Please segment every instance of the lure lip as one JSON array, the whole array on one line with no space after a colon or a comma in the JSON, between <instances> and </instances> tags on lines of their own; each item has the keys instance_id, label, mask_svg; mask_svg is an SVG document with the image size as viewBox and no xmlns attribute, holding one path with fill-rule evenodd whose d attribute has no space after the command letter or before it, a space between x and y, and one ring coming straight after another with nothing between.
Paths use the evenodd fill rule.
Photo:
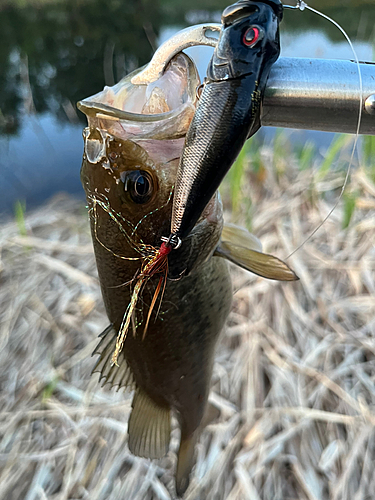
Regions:
<instances>
[{"instance_id":1,"label":"lure lip","mask_svg":"<svg viewBox=\"0 0 375 500\"><path fill-rule=\"evenodd\" d=\"M222 24L226 27L231 25L235 22L257 11L257 7L255 1L249 4L249 0L240 0L237 2L229 6L223 11L221 19ZM280 22L283 16L283 5L280 0L259 0L259 3L264 3L272 7Z\"/></svg>"}]
</instances>

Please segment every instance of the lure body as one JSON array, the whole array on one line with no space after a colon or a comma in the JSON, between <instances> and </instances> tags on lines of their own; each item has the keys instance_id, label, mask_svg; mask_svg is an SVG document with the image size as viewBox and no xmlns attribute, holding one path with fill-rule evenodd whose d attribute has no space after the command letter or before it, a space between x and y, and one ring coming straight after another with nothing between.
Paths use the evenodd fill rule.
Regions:
<instances>
[{"instance_id":1,"label":"lure body","mask_svg":"<svg viewBox=\"0 0 375 500\"><path fill-rule=\"evenodd\" d=\"M280 50L278 26L282 16L282 6L278 0L270 0L263 2L254 2L250 0L243 0L227 8L223 13L222 19L223 27L217 46L208 68L207 79L204 85L195 114L189 128L179 166L174 198L171 227L171 233L181 238L185 238L198 220L203 210L217 189L226 173L234 162L247 138L259 129L262 98L271 66L277 60Z\"/></svg>"}]
</instances>

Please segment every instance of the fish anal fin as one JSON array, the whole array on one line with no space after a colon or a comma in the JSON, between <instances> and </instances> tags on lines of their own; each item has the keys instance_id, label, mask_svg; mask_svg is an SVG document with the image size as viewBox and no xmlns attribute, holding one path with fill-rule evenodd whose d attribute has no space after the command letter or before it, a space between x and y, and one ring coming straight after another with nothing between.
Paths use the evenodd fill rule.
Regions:
<instances>
[{"instance_id":1,"label":"fish anal fin","mask_svg":"<svg viewBox=\"0 0 375 500\"><path fill-rule=\"evenodd\" d=\"M118 360L118 366L112 364L111 359L116 345L117 333L111 324L100 335L101 339L94 351L92 355L100 355L91 373L100 373L100 377L99 381L103 381L103 386L108 384L112 387L110 388L118 386L118 389L125 387L133 390L135 386L133 376L125 358L123 350L119 355Z\"/></svg>"},{"instance_id":2,"label":"fish anal fin","mask_svg":"<svg viewBox=\"0 0 375 500\"><path fill-rule=\"evenodd\" d=\"M219 245L215 251L214 255L224 258L244 269L254 273L265 278L282 281L294 281L299 279L293 270L284 262L278 258L272 255L263 253L237 244L233 244L228 241L221 241Z\"/></svg>"},{"instance_id":3,"label":"fish anal fin","mask_svg":"<svg viewBox=\"0 0 375 500\"><path fill-rule=\"evenodd\" d=\"M132 404L132 410L128 424L128 432L129 436L128 443L129 449L133 454L141 457L153 459L162 458L168 452L169 446L171 427L170 408L161 406L157 404L141 389L137 388Z\"/></svg>"}]
</instances>

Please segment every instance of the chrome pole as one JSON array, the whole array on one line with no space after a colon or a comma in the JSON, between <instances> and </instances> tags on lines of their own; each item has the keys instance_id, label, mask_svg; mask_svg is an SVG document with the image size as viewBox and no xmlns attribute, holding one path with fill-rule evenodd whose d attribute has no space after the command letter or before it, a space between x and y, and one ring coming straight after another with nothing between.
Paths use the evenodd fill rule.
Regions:
<instances>
[{"instance_id":1,"label":"chrome pole","mask_svg":"<svg viewBox=\"0 0 375 500\"><path fill-rule=\"evenodd\" d=\"M357 129L359 106L359 77L356 62L340 60L289 58L284 57L279 59L272 68L265 92L261 122L264 126L271 126L348 133L355 133ZM375 63L360 62L360 66L362 78L362 96L363 100L362 115L360 130L361 134L375 135Z\"/></svg>"},{"instance_id":2,"label":"chrome pole","mask_svg":"<svg viewBox=\"0 0 375 500\"><path fill-rule=\"evenodd\" d=\"M281 57L272 67L265 92L261 121L262 125L336 132L355 133L357 129L360 99L358 69L355 62L340 60L289 58ZM208 23L190 27L180 31L160 46L145 69L133 77L132 84L148 84L158 79L173 56L185 48L197 45L216 46L217 40L209 34L222 28L218 23ZM362 113L360 134L375 135L375 63L361 62L360 66L362 78ZM298 4L295 8L300 8Z\"/></svg>"}]
</instances>

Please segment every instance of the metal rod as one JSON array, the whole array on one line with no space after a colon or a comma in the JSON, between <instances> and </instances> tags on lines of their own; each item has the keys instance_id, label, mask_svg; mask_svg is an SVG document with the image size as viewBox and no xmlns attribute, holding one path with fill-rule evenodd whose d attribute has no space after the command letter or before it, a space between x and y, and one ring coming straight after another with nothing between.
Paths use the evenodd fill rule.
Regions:
<instances>
[{"instance_id":1,"label":"metal rod","mask_svg":"<svg viewBox=\"0 0 375 500\"><path fill-rule=\"evenodd\" d=\"M347 133L355 133L357 128L359 108L359 77L356 63L351 61L318 59L288 58L279 58L272 68L265 93L261 121L262 125L301 129L305 129ZM363 91L363 104L360 134L375 135L375 63L360 63Z\"/></svg>"},{"instance_id":2,"label":"metal rod","mask_svg":"<svg viewBox=\"0 0 375 500\"><path fill-rule=\"evenodd\" d=\"M359 106L359 79L357 65L350 61L294 58L280 58L272 68L266 89L262 117L262 125L339 132L355 133L357 129ZM145 84L155 81L161 74L172 57L184 48L195 45L205 45L216 46L217 40L209 35L209 31L220 31L221 24L203 24L187 28L177 33L163 44L156 52L146 68L131 79L133 84ZM363 87L363 110L360 133L375 135L375 63L360 63ZM303 2L299 2L296 8L300 8Z\"/></svg>"}]
</instances>

